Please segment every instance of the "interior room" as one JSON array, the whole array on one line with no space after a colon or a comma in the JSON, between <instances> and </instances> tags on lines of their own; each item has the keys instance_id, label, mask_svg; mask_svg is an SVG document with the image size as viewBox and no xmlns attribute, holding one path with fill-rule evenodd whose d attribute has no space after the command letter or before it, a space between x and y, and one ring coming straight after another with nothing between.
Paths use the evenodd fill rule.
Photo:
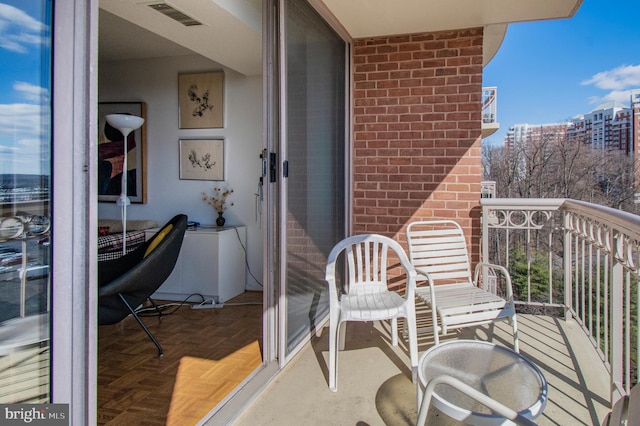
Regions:
<instances>
[{"instance_id":1,"label":"interior room","mask_svg":"<svg viewBox=\"0 0 640 426\"><path fill-rule=\"evenodd\" d=\"M216 228L217 210L202 197L215 195L215 190L229 191L223 216L228 233L216 235L217 240L197 240L193 230L187 230L176 269L153 299L166 306L162 318L141 318L165 349L161 359L152 343L132 318L98 328L98 424L133 424L143 418L149 424L169 424L189 412L197 422L261 363L263 237L260 178L262 174L263 119L262 48L262 2L258 0L218 0L207 2L188 2L188 9L178 9L181 2L127 2L101 0L99 4L98 134L104 131L103 115L110 112L141 111L145 121L130 152L128 178L135 183L135 195L126 209L127 231L144 232L146 239L176 214L184 214L201 229ZM114 191L99 189L98 220L104 234L123 232L115 224L121 221L122 208L114 201L121 186ZM215 371L220 362L228 380L193 378L187 371ZM204 117L214 111L218 122L191 122L192 117ZM207 397L193 398L194 386L207 389ZM121 174L115 167L106 179L120 183ZM212 74L216 78L209 91L203 88ZM234 356L244 368L234 369ZM190 305L201 303L205 309L192 309ZM196 162L202 173L191 173ZM213 153L209 166L203 156ZM204 105L204 113L195 110ZM234 267L238 274L227 272ZM211 281L219 281L212 289Z\"/></svg>"}]
</instances>

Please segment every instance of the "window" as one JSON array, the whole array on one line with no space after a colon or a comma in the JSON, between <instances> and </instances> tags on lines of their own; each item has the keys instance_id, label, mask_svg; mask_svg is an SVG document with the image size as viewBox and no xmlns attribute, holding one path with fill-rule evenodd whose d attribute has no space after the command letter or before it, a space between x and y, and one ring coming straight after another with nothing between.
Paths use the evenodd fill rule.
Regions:
<instances>
[{"instance_id":1,"label":"window","mask_svg":"<svg viewBox=\"0 0 640 426\"><path fill-rule=\"evenodd\" d=\"M0 210L0 279L2 287L0 294L0 322L5 332L9 332L15 337L0 339L0 351L5 371L0 377L0 403L50 403L49 327L51 283L49 267L51 258L50 234L51 118L51 75L52 61L51 48L52 0L4 0L5 16L0 16L0 37L5 42L0 45L0 116L0 146L4 147L0 156Z\"/></svg>"}]
</instances>

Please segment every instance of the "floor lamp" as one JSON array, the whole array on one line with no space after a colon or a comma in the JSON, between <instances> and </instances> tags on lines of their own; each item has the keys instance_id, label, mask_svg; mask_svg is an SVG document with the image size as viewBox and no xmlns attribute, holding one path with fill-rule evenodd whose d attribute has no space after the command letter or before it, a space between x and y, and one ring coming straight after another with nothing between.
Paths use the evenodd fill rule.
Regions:
<instances>
[{"instance_id":1,"label":"floor lamp","mask_svg":"<svg viewBox=\"0 0 640 426\"><path fill-rule=\"evenodd\" d=\"M126 114L111 114L106 116L106 121L113 127L122 133L124 140L124 152L122 173L121 182L121 192L116 202L121 207L121 211L123 235L123 255L126 255L126 207L131 203L127 195L127 176L128 172L127 157L128 145L127 147L128 136L131 132L141 127L144 122L143 118L137 116Z\"/></svg>"}]
</instances>

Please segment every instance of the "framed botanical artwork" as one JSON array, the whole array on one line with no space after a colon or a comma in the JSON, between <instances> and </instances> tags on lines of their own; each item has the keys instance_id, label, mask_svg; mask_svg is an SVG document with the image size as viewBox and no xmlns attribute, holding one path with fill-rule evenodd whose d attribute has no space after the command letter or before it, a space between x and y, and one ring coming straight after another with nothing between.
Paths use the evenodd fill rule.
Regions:
<instances>
[{"instance_id":1,"label":"framed botanical artwork","mask_svg":"<svg viewBox=\"0 0 640 426\"><path fill-rule=\"evenodd\" d=\"M116 202L121 192L121 181L123 170L127 172L127 195L132 203L146 203L146 104L142 102L100 102L98 106L98 201L107 202ZM138 129L129 134L127 140L127 166L123 165L124 153L124 139L122 133L107 123L105 118L109 114L129 114L138 116L145 119L145 123Z\"/></svg>"},{"instance_id":2,"label":"framed botanical artwork","mask_svg":"<svg viewBox=\"0 0 640 426\"><path fill-rule=\"evenodd\" d=\"M179 74L178 78L179 126L182 129L205 128L223 128L223 113L224 107L223 100L224 78L224 72L219 72L214 72L187 74Z\"/></svg>"},{"instance_id":3,"label":"framed botanical artwork","mask_svg":"<svg viewBox=\"0 0 640 426\"><path fill-rule=\"evenodd\" d=\"M180 151L179 156L180 160L179 177L184 180L209 180L220 181L224 180L224 139L191 139L189 140L180 140Z\"/></svg>"}]
</instances>

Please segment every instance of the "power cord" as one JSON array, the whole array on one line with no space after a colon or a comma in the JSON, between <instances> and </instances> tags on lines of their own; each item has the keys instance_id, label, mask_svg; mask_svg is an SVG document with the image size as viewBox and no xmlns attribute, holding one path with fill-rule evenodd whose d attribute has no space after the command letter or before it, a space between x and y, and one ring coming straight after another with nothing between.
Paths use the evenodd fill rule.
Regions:
<instances>
[{"instance_id":1,"label":"power cord","mask_svg":"<svg viewBox=\"0 0 640 426\"><path fill-rule=\"evenodd\" d=\"M181 302L179 303L170 303L158 305L150 298L149 299L153 305L136 309L135 313L142 317L148 317L155 316L160 317L166 315L170 315L174 313L189 301L190 298L194 296L199 296L202 300L201 304L205 302L204 296L198 293L192 293ZM164 311L172 307L176 307L172 311L166 312Z\"/></svg>"},{"instance_id":2,"label":"power cord","mask_svg":"<svg viewBox=\"0 0 640 426\"><path fill-rule=\"evenodd\" d=\"M255 281L259 286L260 288L264 288L262 283L255 276L251 271L248 261L248 255L247 250L242 241L240 237L239 232L236 226L231 226L235 231L239 242L244 251L245 255L245 262L247 270L249 274Z\"/></svg>"},{"instance_id":3,"label":"power cord","mask_svg":"<svg viewBox=\"0 0 640 426\"><path fill-rule=\"evenodd\" d=\"M212 299L207 299L200 303L195 305L190 306L193 309L203 309L218 308L222 308L225 306L234 306L257 305L262 305L262 302L245 302L223 303L217 303Z\"/></svg>"}]
</instances>

